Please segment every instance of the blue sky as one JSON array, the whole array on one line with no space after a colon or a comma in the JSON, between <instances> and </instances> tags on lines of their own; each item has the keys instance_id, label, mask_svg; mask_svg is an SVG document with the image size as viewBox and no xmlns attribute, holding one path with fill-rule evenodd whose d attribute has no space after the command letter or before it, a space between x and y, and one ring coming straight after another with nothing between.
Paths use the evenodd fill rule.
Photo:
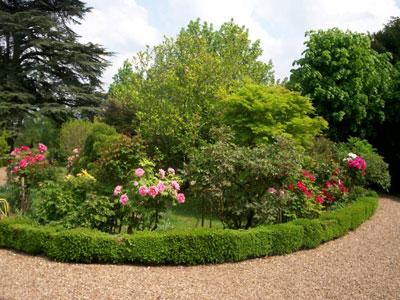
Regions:
<instances>
[{"instance_id":1,"label":"blue sky","mask_svg":"<svg viewBox=\"0 0 400 300\"><path fill-rule=\"evenodd\" d=\"M82 24L74 29L82 36L82 41L89 41L101 44L116 54L111 59L112 64L103 75L104 86L106 89L123 61L132 57L147 45L155 45L162 41L163 36L175 36L181 28L186 26L191 19L199 18L204 21L210 22L217 26L233 18L235 22L248 28L251 40L260 39L264 52L261 59L266 61L271 59L274 65L276 78L282 78L289 75L292 63L296 59L300 57L303 50L304 34L309 29L324 29L334 27L361 32L373 32L380 29L388 21L391 16L400 16L400 0L249 0L95 0L86 0L87 4L93 8L92 12L88 14Z\"/></svg>"}]
</instances>

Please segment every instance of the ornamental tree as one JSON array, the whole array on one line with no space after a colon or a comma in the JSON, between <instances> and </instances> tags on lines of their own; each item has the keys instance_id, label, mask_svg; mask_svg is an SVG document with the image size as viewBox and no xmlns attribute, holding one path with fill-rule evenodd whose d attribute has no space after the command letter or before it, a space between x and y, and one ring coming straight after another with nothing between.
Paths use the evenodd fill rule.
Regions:
<instances>
[{"instance_id":1,"label":"ornamental tree","mask_svg":"<svg viewBox=\"0 0 400 300\"><path fill-rule=\"evenodd\" d=\"M107 65L105 58L109 53L101 46L91 43L85 44L78 42L78 35L71 29L71 25L78 24L90 10L83 2L78 0L62 1L54 1L46 0L42 1L32 0L17 1L3 0L0 4L0 112L1 126L9 129L16 130L23 125L24 118L38 111L60 122L70 115L91 116L96 111L102 97L100 90L102 72Z\"/></svg>"},{"instance_id":2,"label":"ornamental tree","mask_svg":"<svg viewBox=\"0 0 400 300\"><path fill-rule=\"evenodd\" d=\"M311 98L318 114L324 117L329 123L329 135L336 140L344 140L350 135L365 137L374 133L374 126L384 120L384 110L385 98L390 90L392 66L389 61L389 56L385 54L379 54L371 48L371 42L367 35L348 31L344 32L336 28L326 30L312 31L305 33L308 39L305 43L306 49L303 53L303 57L294 62L295 69L292 69L289 85L291 89L297 90Z\"/></svg>"},{"instance_id":3,"label":"ornamental tree","mask_svg":"<svg viewBox=\"0 0 400 300\"><path fill-rule=\"evenodd\" d=\"M220 113L216 105L220 99L221 92L233 90L242 85L247 77L257 83L273 83L272 64L259 61L262 51L259 41L251 42L246 29L235 24L231 21L216 29L212 25L195 20L190 22L188 26L182 29L176 38L167 38L159 45L140 52L132 62L126 62L115 77L108 96L108 108L104 117L107 122L118 126L119 131L126 132L126 122L130 122L132 133L139 131L155 152L156 148L168 158L169 163L175 165L182 163L192 148L196 148L209 139L210 128L220 123Z\"/></svg>"},{"instance_id":4,"label":"ornamental tree","mask_svg":"<svg viewBox=\"0 0 400 300\"><path fill-rule=\"evenodd\" d=\"M327 123L323 118L314 115L314 108L309 98L302 96L296 92L292 92L281 86L268 86L249 83L237 91L226 98L222 103L225 110L225 122L234 130L237 142L242 145L251 145L270 142L274 137L283 136L291 139L304 146L309 145L316 135L320 134L323 129L327 128Z\"/></svg>"}]
</instances>

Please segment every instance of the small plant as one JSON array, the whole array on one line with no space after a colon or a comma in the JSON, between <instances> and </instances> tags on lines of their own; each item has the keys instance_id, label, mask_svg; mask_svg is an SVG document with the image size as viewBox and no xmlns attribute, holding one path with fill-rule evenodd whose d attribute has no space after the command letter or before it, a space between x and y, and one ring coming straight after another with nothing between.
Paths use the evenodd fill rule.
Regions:
<instances>
[{"instance_id":1,"label":"small plant","mask_svg":"<svg viewBox=\"0 0 400 300\"><path fill-rule=\"evenodd\" d=\"M1 219L8 216L10 212L10 207L6 199L0 199L0 219Z\"/></svg>"}]
</instances>

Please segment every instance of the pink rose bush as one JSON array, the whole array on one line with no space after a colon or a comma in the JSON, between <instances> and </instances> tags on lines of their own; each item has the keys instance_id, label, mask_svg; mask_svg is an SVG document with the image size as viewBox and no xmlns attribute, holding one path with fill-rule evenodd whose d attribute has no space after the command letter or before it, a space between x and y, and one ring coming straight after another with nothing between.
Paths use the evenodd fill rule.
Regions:
<instances>
[{"instance_id":1,"label":"pink rose bush","mask_svg":"<svg viewBox=\"0 0 400 300\"><path fill-rule=\"evenodd\" d=\"M49 165L46 159L47 151L47 146L39 142L37 148L33 149L25 145L13 149L10 154L8 169L11 173L10 179L15 183L21 191L20 195L20 205L22 212L26 212L29 206L27 194L28 195L30 187L35 184L39 184L39 181L43 179L42 176L46 173L43 173L44 169Z\"/></svg>"},{"instance_id":2,"label":"pink rose bush","mask_svg":"<svg viewBox=\"0 0 400 300\"><path fill-rule=\"evenodd\" d=\"M173 205L182 204L186 201L185 196L181 191L180 182L183 182L172 167L166 170L160 168L157 173L152 171L153 167L152 163L146 162L143 167L136 168L134 171L134 181L130 184L120 185L116 185L112 194L116 202L118 198L119 206L115 209L121 209L122 221L128 225L128 232L132 232L135 229L148 229L152 230L156 228L163 212L165 212L169 203Z\"/></svg>"},{"instance_id":3,"label":"pink rose bush","mask_svg":"<svg viewBox=\"0 0 400 300\"><path fill-rule=\"evenodd\" d=\"M11 172L16 175L25 176L30 172L32 172L34 168L39 167L43 167L47 166L46 158L47 146L39 142L37 149L32 149L25 145L23 145L12 150L10 154L10 158L8 167Z\"/></svg>"}]
</instances>

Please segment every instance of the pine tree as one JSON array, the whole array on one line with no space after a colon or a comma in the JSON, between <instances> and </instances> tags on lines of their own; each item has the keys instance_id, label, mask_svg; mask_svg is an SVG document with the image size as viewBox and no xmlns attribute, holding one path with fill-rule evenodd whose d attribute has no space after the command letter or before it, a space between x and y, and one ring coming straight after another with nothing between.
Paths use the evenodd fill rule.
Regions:
<instances>
[{"instance_id":1,"label":"pine tree","mask_svg":"<svg viewBox=\"0 0 400 300\"><path fill-rule=\"evenodd\" d=\"M102 98L100 75L108 64L106 57L111 54L99 45L91 43L82 43L78 41L79 36L71 29L71 25L80 24L85 14L91 10L80 0L0 0L0 126L9 130L14 130L20 128L27 117L38 112L60 122L71 116L94 116Z\"/></svg>"}]
</instances>

